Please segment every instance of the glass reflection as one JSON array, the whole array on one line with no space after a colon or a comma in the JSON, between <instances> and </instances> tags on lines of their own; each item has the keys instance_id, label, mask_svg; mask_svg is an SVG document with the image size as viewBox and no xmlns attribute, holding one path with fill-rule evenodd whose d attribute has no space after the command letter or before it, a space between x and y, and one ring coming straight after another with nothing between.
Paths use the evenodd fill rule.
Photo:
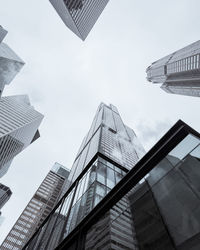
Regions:
<instances>
[{"instance_id":1,"label":"glass reflection","mask_svg":"<svg viewBox=\"0 0 200 250\"><path fill-rule=\"evenodd\" d=\"M104 249L157 250L163 249L168 250L180 249L183 250L195 250L199 249L200 243L200 152L200 140L190 134L173 150L136 186L114 206L106 213L87 231L86 238L85 249L90 250ZM107 169L107 183L113 179L112 169ZM95 196L95 203L102 199L98 196ZM115 170L115 180L120 173ZM98 190L96 195L100 195L100 190Z\"/></svg>"},{"instance_id":2,"label":"glass reflection","mask_svg":"<svg viewBox=\"0 0 200 250\"><path fill-rule=\"evenodd\" d=\"M190 134L179 144L169 153L169 156L172 156L176 158L177 160L181 160L196 147L199 143L199 139L196 137ZM174 158L172 158L172 165L173 163ZM170 157L169 160L171 161Z\"/></svg>"},{"instance_id":3,"label":"glass reflection","mask_svg":"<svg viewBox=\"0 0 200 250\"><path fill-rule=\"evenodd\" d=\"M66 5L70 11L75 10L77 10L82 9L84 1L85 0L72 0L74 1L68 0L64 0L66 4Z\"/></svg>"}]
</instances>

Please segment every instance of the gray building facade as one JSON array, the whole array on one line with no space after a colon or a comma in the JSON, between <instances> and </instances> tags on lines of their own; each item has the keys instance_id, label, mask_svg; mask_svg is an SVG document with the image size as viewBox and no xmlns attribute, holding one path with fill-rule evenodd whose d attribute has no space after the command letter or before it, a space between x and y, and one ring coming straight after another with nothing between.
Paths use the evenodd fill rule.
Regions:
<instances>
[{"instance_id":1,"label":"gray building facade","mask_svg":"<svg viewBox=\"0 0 200 250\"><path fill-rule=\"evenodd\" d=\"M181 49L163 58L156 61L149 66L146 71L147 73L147 77L148 81L155 83L162 83L161 88L168 93L173 94L177 94L198 97L200 97L200 41L198 41Z\"/></svg>"},{"instance_id":2,"label":"gray building facade","mask_svg":"<svg viewBox=\"0 0 200 250\"><path fill-rule=\"evenodd\" d=\"M1 246L2 250L14 249L17 250L22 249L25 244L34 232L41 224L51 211L58 201L60 197L63 186L65 182L69 175L69 170L60 164L59 163L55 163L51 170L47 175L32 198L16 222L4 241Z\"/></svg>"},{"instance_id":3,"label":"gray building facade","mask_svg":"<svg viewBox=\"0 0 200 250\"><path fill-rule=\"evenodd\" d=\"M70 30L83 40L85 40L91 30L99 17L106 6L109 0L50 0L50 1L65 24Z\"/></svg>"},{"instance_id":4,"label":"gray building facade","mask_svg":"<svg viewBox=\"0 0 200 250\"><path fill-rule=\"evenodd\" d=\"M1 97L3 90L5 86L6 85L10 84L10 83L25 64L13 50L6 44L2 42L6 35L7 35L7 31L0 26L0 97Z\"/></svg>"},{"instance_id":5,"label":"gray building facade","mask_svg":"<svg viewBox=\"0 0 200 250\"><path fill-rule=\"evenodd\" d=\"M24 95L20 95L16 96L12 96L2 97L0 100L0 178L7 172L14 157L18 154L34 141L39 138L40 134L39 133L38 128L43 118L43 115L35 110L33 106L31 106L28 96Z\"/></svg>"}]
</instances>

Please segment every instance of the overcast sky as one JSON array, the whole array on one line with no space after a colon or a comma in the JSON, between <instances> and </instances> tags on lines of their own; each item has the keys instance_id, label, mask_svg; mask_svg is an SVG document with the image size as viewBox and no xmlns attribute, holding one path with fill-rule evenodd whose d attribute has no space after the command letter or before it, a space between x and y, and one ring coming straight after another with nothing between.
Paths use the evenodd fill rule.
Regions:
<instances>
[{"instance_id":1,"label":"overcast sky","mask_svg":"<svg viewBox=\"0 0 200 250\"><path fill-rule=\"evenodd\" d=\"M152 62L199 39L199 33L200 21L199 17L200 1L196 0L111 0L84 43L65 26L48 0L8 0L0 2L0 23L9 33L4 41L27 63L10 85L5 88L4 95L28 94L33 106L45 116L40 129L41 137L15 158L8 172L0 181L11 188L13 195L2 210L2 214L5 218L0 228L0 243L1 243L52 166L56 161L70 168L83 138L88 130L100 102L111 103L117 107L125 124L134 129L147 151L179 118L200 132L199 114L200 98L172 95L166 93L157 86L147 82L145 70Z\"/></svg>"}]
</instances>

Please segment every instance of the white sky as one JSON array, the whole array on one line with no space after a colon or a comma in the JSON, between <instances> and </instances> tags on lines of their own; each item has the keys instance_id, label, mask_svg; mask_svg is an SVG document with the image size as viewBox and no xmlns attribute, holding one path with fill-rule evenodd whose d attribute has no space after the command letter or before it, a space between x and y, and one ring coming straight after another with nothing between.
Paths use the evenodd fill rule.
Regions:
<instances>
[{"instance_id":1,"label":"white sky","mask_svg":"<svg viewBox=\"0 0 200 250\"><path fill-rule=\"evenodd\" d=\"M188 97L167 94L157 86L147 82L145 73L146 67L156 60L199 39L198 31L200 26L199 12L200 6L199 0L169 0L165 1L157 0L116 0L110 1L100 18L84 43L65 26L48 0L7 0L0 2L0 24L9 31L5 41L26 63L22 70L11 84L5 90L4 95L28 94L32 103L36 109L46 115L40 128L41 138L35 142L15 158L7 174L1 179L2 183L9 186L14 193L1 212L5 218L0 227L0 243L1 243L56 160L70 169L83 137L88 130L100 102L112 103L118 108L124 122L134 129L147 150L180 118L200 132L199 114L200 98Z\"/></svg>"}]
</instances>

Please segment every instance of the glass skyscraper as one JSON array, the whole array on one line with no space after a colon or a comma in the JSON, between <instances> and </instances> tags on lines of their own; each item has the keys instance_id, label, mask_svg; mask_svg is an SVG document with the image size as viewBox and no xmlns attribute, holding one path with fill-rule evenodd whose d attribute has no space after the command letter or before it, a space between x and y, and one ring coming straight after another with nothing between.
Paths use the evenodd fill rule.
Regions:
<instances>
[{"instance_id":1,"label":"glass skyscraper","mask_svg":"<svg viewBox=\"0 0 200 250\"><path fill-rule=\"evenodd\" d=\"M180 139L177 133L180 125L170 140L170 135L165 142L159 143L156 155L154 147L154 153L151 152L151 158L149 154L144 165L144 159L139 162L141 166L145 166L147 174L145 176L145 168L140 173L140 179L143 175L146 177L134 183L137 177L139 170L135 171L135 178L133 178L134 167L122 181L121 187L110 196L114 201L114 195L118 198L119 193L124 191L125 195L112 205L109 211L113 211L111 219L106 221L108 211L102 212L100 218L96 215L96 219L90 226L85 227L86 232L80 230L80 236L83 235L84 240L81 248L73 247L69 249L82 249L89 250L106 249L153 250L198 250L200 245L200 200L199 195L200 191L199 187L200 169L200 139L199 135L190 133L187 135L174 147L175 143ZM130 203L123 202L126 196ZM149 171L148 168L153 166L153 170ZM130 176L130 181L127 183L128 175ZM165 150L160 149L165 145ZM165 157L160 157L165 152ZM174 141L169 144L169 140ZM174 148L170 149L172 144ZM65 249L61 247L58 249Z\"/></svg>"},{"instance_id":2,"label":"glass skyscraper","mask_svg":"<svg viewBox=\"0 0 200 250\"><path fill-rule=\"evenodd\" d=\"M85 40L94 25L99 17L106 6L109 0L50 0L51 3L54 7L67 27L79 37L83 40Z\"/></svg>"},{"instance_id":3,"label":"glass skyscraper","mask_svg":"<svg viewBox=\"0 0 200 250\"><path fill-rule=\"evenodd\" d=\"M137 138L133 130L124 124L116 107L112 105L108 106L102 103L98 108L90 129L84 139L73 164L68 180L68 195L66 195L61 199L61 203L38 234L37 240L33 241L28 249L53 249L79 225L84 219L113 188L138 161L144 154L144 150ZM115 212L114 209L107 214L105 219L100 224L110 220ZM128 203L127 197L119 205L119 209L123 209L124 205ZM130 235L132 232L130 226L126 231L128 231ZM130 215L126 214L126 219L129 220ZM130 245L130 243L124 242L124 246ZM117 229L117 232L120 236L120 232Z\"/></svg>"},{"instance_id":4,"label":"glass skyscraper","mask_svg":"<svg viewBox=\"0 0 200 250\"><path fill-rule=\"evenodd\" d=\"M161 88L168 93L200 97L200 41L198 41L177 51L151 64L146 70L147 74L147 78L150 82L157 83L162 83Z\"/></svg>"},{"instance_id":5,"label":"glass skyscraper","mask_svg":"<svg viewBox=\"0 0 200 250\"><path fill-rule=\"evenodd\" d=\"M55 163L51 170L47 175L30 201L20 216L11 230L2 244L0 248L3 250L13 249L18 250L22 248L31 236L35 230L39 227L44 220L51 211L58 201L64 184L69 175L69 170L64 167L59 163Z\"/></svg>"},{"instance_id":6,"label":"glass skyscraper","mask_svg":"<svg viewBox=\"0 0 200 250\"><path fill-rule=\"evenodd\" d=\"M141 158L107 194L98 204L93 203L92 209L90 209L91 201L96 199L96 195L102 196L103 188L99 193L100 187L93 190L89 188L85 198L80 200L80 206L76 206L81 188L78 183L74 188L73 186L66 192L66 198L58 204L49 216L47 220L39 229L23 249L30 250L34 249L85 250L105 250L109 249L144 250L198 250L200 245L200 188L199 184L200 172L200 134L194 130L182 121L178 121L157 143L152 149ZM97 170L93 177L94 181L91 185L99 180L106 179L106 173L99 172L97 164ZM95 184L103 186L101 182ZM85 219L80 217L84 213ZM86 213L88 206L90 211ZM74 194L70 193L75 189ZM114 171L117 169L115 164ZM65 213L70 210L73 212ZM82 207L84 203L86 208Z\"/></svg>"},{"instance_id":7,"label":"glass skyscraper","mask_svg":"<svg viewBox=\"0 0 200 250\"><path fill-rule=\"evenodd\" d=\"M0 100L0 178L7 172L10 165L14 157L30 144L40 137L39 133L38 128L43 118L43 115L35 110L30 104L28 96L24 95L20 95L16 96L12 96L2 97Z\"/></svg>"},{"instance_id":8,"label":"glass skyscraper","mask_svg":"<svg viewBox=\"0 0 200 250\"><path fill-rule=\"evenodd\" d=\"M113 153L113 149L121 150L123 142L126 136L125 130L119 128L119 119L116 126L116 117L120 118L117 111L112 105L110 107L101 104L91 127L92 128L86 136L74 163L70 176L72 181L66 193L53 210L46 220L35 233L22 250L48 249L65 250L105 250L109 249L144 250L198 250L200 245L200 188L199 184L200 172L200 134L180 120L157 142L155 146L130 168L125 168L128 163L125 159L124 165L119 164L120 154ZM125 141L132 144L132 151L142 156L143 152L141 144ZM109 141L106 146L108 154L104 154L98 150L102 148L105 141L104 134ZM90 155L92 157L88 165L84 165L82 153L86 156ZM96 146L95 140L97 145L94 155L89 153L91 144ZM83 169L77 176L78 166ZM100 128L100 136L96 134ZM113 144L113 140L119 144ZM88 153L84 153L85 149Z\"/></svg>"},{"instance_id":9,"label":"glass skyscraper","mask_svg":"<svg viewBox=\"0 0 200 250\"><path fill-rule=\"evenodd\" d=\"M7 33L7 31L0 26L0 97L1 97L4 87L10 83L16 75L21 69L23 67L24 63L16 54L8 45L2 42Z\"/></svg>"}]
</instances>

